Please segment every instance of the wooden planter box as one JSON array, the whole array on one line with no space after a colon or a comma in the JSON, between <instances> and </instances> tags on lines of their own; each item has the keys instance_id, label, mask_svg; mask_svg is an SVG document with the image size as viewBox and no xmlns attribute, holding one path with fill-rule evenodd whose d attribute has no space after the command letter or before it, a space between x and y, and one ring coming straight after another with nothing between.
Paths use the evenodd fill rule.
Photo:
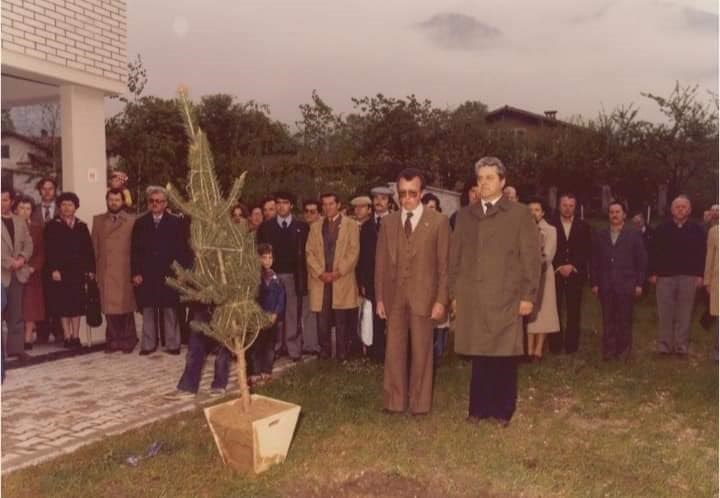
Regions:
<instances>
[{"instance_id":1,"label":"wooden planter box","mask_svg":"<svg viewBox=\"0 0 720 498\"><path fill-rule=\"evenodd\" d=\"M285 460L292 440L301 409L298 405L254 394L249 413L242 413L241 403L238 399L205 408L204 412L219 451L224 463L236 470L245 473L261 473L273 465L281 463Z\"/></svg>"}]
</instances>

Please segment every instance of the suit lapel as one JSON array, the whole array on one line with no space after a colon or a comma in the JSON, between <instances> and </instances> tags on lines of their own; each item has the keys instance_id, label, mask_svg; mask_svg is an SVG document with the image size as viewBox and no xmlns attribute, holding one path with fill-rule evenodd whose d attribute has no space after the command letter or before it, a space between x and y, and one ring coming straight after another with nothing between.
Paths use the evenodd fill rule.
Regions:
<instances>
[{"instance_id":1,"label":"suit lapel","mask_svg":"<svg viewBox=\"0 0 720 498\"><path fill-rule=\"evenodd\" d=\"M422 246L424 238L425 238L430 226L430 219L432 215L428 213L430 209L424 208L418 224L412 234L410 238L411 244L410 243L411 253L414 255L416 252L418 247Z\"/></svg>"},{"instance_id":2,"label":"suit lapel","mask_svg":"<svg viewBox=\"0 0 720 498\"><path fill-rule=\"evenodd\" d=\"M382 223L386 225L387 236L386 238L391 260L394 265L397 261L397 251L398 237L403 236L400 230L401 218L400 211L388 215L383 219Z\"/></svg>"}]
</instances>

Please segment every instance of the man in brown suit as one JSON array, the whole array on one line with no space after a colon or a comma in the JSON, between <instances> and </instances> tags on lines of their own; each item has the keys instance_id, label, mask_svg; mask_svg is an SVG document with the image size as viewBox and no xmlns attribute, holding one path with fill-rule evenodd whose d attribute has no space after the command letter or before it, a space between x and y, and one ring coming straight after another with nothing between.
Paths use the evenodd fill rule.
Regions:
<instances>
[{"instance_id":1,"label":"man in brown suit","mask_svg":"<svg viewBox=\"0 0 720 498\"><path fill-rule=\"evenodd\" d=\"M381 225L377 248L375 274L376 309L379 316L387 321L387 335L384 378L384 409L389 412L402 412L408 409L412 415L427 414L431 409L433 372L433 325L445 317L448 298L448 257L450 228L447 218L438 212L423 207L421 199L425 185L423 173L410 167L400 173L397 185L402 210L386 216ZM408 360L410 365L408 379Z\"/></svg>"},{"instance_id":2,"label":"man in brown suit","mask_svg":"<svg viewBox=\"0 0 720 498\"><path fill-rule=\"evenodd\" d=\"M106 318L106 353L121 351L131 354L137 342L137 335L135 327L134 314L136 307L131 279L130 261L132 232L135 221L135 217L124 210L124 198L122 189L111 189L106 193L107 213L94 216L91 236L96 260L97 283L99 288L102 310Z\"/></svg>"},{"instance_id":3,"label":"man in brown suit","mask_svg":"<svg viewBox=\"0 0 720 498\"><path fill-rule=\"evenodd\" d=\"M472 371L468 422L476 423L483 419L496 421L505 427L515 411L517 393L517 359L523 352L523 317L531 314L536 299L540 280L541 256L537 227L526 205L505 199L502 193L505 182L505 167L499 159L485 156L476 163L475 168L481 198L478 204L464 208L458 214L451 246L450 265L450 294L456 310L455 349L457 353L472 356Z\"/></svg>"},{"instance_id":4,"label":"man in brown suit","mask_svg":"<svg viewBox=\"0 0 720 498\"><path fill-rule=\"evenodd\" d=\"M356 221L340 214L340 203L337 194L329 193L321 196L324 217L311 225L306 247L306 256L308 272L308 287L311 310L317 314L317 326L321 358L329 358L331 354L331 329L333 318L336 328L336 358L341 361L346 359L348 355L359 351L359 339L357 331L353 329L359 301L355 270L359 256L359 227Z\"/></svg>"}]
</instances>

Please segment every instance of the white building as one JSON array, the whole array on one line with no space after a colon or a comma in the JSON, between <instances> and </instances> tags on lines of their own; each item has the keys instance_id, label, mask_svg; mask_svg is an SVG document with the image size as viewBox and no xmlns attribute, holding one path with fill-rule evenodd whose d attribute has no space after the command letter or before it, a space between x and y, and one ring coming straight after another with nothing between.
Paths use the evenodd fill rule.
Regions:
<instances>
[{"instance_id":1,"label":"white building","mask_svg":"<svg viewBox=\"0 0 720 498\"><path fill-rule=\"evenodd\" d=\"M35 173L54 169L55 162L53 158L55 150L59 150L59 139L48 137L29 137L12 131L2 130L2 184L10 186L17 192L31 197L39 201L39 195L35 187L39 176Z\"/></svg>"},{"instance_id":2,"label":"white building","mask_svg":"<svg viewBox=\"0 0 720 498\"><path fill-rule=\"evenodd\" d=\"M91 222L93 214L104 211L104 195L106 184L106 154L104 98L124 93L127 70L127 32L125 0L0 0L2 7L1 43L2 47L2 108L6 109L16 106L59 101L62 127L62 190L76 192L82 201L78 216L87 222Z\"/></svg>"}]
</instances>

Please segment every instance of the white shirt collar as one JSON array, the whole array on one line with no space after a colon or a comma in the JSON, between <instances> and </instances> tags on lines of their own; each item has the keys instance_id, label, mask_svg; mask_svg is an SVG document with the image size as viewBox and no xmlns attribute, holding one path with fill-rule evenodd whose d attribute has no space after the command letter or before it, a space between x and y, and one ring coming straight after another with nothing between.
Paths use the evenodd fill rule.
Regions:
<instances>
[{"instance_id":1,"label":"white shirt collar","mask_svg":"<svg viewBox=\"0 0 720 498\"><path fill-rule=\"evenodd\" d=\"M419 219L423 212L424 206L422 203L419 203L417 207L413 210L412 211L413 215L411 219ZM407 216L408 211L404 208L402 208L402 216L404 220Z\"/></svg>"},{"instance_id":2,"label":"white shirt collar","mask_svg":"<svg viewBox=\"0 0 720 498\"><path fill-rule=\"evenodd\" d=\"M503 197L502 192L501 194L494 198L495 199L485 200L481 199L481 201L482 207L484 212L486 212L486 203L490 203L494 206L496 205L499 200Z\"/></svg>"},{"instance_id":3,"label":"white shirt collar","mask_svg":"<svg viewBox=\"0 0 720 498\"><path fill-rule=\"evenodd\" d=\"M288 227L292 222L292 214L290 214L286 217L282 217L278 215L277 217L277 221L278 225L282 227L282 222L286 222Z\"/></svg>"}]
</instances>

